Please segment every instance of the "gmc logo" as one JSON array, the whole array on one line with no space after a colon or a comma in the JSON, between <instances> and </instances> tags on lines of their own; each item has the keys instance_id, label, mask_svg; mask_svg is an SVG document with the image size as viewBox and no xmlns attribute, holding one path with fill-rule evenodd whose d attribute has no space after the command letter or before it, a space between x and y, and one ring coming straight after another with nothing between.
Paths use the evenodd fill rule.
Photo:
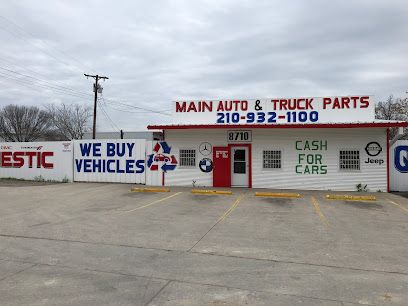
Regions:
<instances>
[{"instance_id":1,"label":"gmc logo","mask_svg":"<svg viewBox=\"0 0 408 306\"><path fill-rule=\"evenodd\" d=\"M0 152L0 167L15 168L22 168L27 162L29 168L34 168L32 167L41 168L52 169L54 165L52 162L47 162L47 158L52 156L55 154L52 152L39 152L27 151L29 152L20 151L12 152L8 151Z\"/></svg>"}]
</instances>

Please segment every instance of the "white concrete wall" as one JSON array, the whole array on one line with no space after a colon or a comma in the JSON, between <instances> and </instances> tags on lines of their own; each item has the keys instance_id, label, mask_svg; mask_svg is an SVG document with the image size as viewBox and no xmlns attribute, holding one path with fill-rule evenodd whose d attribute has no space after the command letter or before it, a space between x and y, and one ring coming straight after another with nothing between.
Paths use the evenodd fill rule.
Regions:
<instances>
[{"instance_id":1,"label":"white concrete wall","mask_svg":"<svg viewBox=\"0 0 408 306\"><path fill-rule=\"evenodd\" d=\"M69 141L64 142L4 142L0 143L0 178L12 178L32 180L41 177L46 180L51 180L60 181L64 180L73 181L73 170L72 166L73 158L73 143ZM45 157L44 161L47 166L37 164L37 159L44 153L52 153L52 156ZM26 155L27 151L30 154L36 154L36 156L30 157ZM32 162L32 167L29 167L30 158Z\"/></svg>"},{"instance_id":2,"label":"white concrete wall","mask_svg":"<svg viewBox=\"0 0 408 306\"><path fill-rule=\"evenodd\" d=\"M391 191L408 191L408 172L400 171L397 166L401 167L402 166L407 166L404 157L408 158L407 153L405 150L402 152L402 156L398 154L397 158L399 158L398 165L396 165L395 156L395 149L400 146L408 147L408 140L398 140L390 149L390 162L389 160L390 168L390 187Z\"/></svg>"},{"instance_id":3,"label":"white concrete wall","mask_svg":"<svg viewBox=\"0 0 408 306\"><path fill-rule=\"evenodd\" d=\"M259 188L305 189L336 190L355 190L358 183L367 184L371 191L387 191L386 129L376 128L366 128L362 129L252 129L252 187ZM191 186L194 180L198 186L212 186L212 173L202 173L198 167L198 162L204 157L210 157L201 155L198 149L201 142L208 142L215 146L227 146L227 130L221 129L214 129L210 130L166 130L165 139L172 148L172 152L179 160L179 149L196 149L196 167L188 168L178 167L175 171L166 173L165 184L169 186L176 185ZM297 174L295 170L298 163L298 153L319 153L323 155L323 162L327 167L327 174ZM340 171L339 166L339 149L360 149L361 170L357 171ZM283 150L282 169L278 170L262 170L262 150L279 149ZM327 151L298 152L295 148L296 140L327 140ZM383 159L383 165L364 163L369 157L365 151L365 146L372 141L376 141L382 146L382 152L372 159Z\"/></svg>"}]
</instances>

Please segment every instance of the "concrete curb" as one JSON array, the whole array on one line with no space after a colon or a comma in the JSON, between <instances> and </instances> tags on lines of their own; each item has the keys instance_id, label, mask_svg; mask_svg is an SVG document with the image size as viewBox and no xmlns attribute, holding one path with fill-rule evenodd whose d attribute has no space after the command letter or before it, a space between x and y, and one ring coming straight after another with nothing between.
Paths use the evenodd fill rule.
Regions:
<instances>
[{"instance_id":1,"label":"concrete curb","mask_svg":"<svg viewBox=\"0 0 408 306\"><path fill-rule=\"evenodd\" d=\"M145 188L133 187L135 188L131 188L131 192L170 192L170 189L168 188Z\"/></svg>"},{"instance_id":2,"label":"concrete curb","mask_svg":"<svg viewBox=\"0 0 408 306\"><path fill-rule=\"evenodd\" d=\"M287 193L269 192L255 192L255 196L258 197L268 197L285 198L300 198L301 196L301 194L295 193Z\"/></svg>"},{"instance_id":3,"label":"concrete curb","mask_svg":"<svg viewBox=\"0 0 408 306\"><path fill-rule=\"evenodd\" d=\"M232 191L222 190L205 190L197 189L193 189L192 188L191 193L196 194L217 195L232 195Z\"/></svg>"},{"instance_id":4,"label":"concrete curb","mask_svg":"<svg viewBox=\"0 0 408 306\"><path fill-rule=\"evenodd\" d=\"M376 197L374 196L358 196L348 195L344 195L328 194L327 196L326 194L326 199L333 200L338 200L355 201L376 201Z\"/></svg>"}]
</instances>

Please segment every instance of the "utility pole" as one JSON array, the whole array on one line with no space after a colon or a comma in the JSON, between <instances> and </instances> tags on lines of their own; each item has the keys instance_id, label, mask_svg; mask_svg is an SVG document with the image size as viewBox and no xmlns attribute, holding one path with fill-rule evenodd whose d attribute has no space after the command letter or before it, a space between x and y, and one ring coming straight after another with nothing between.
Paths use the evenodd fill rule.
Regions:
<instances>
[{"instance_id":1,"label":"utility pole","mask_svg":"<svg viewBox=\"0 0 408 306\"><path fill-rule=\"evenodd\" d=\"M96 122L97 104L97 96L99 88L98 87L98 81L101 79L105 80L110 78L104 76L94 75L84 74L87 78L91 77L95 79L94 88L94 105L93 124L93 139L97 138L96 137Z\"/></svg>"}]
</instances>

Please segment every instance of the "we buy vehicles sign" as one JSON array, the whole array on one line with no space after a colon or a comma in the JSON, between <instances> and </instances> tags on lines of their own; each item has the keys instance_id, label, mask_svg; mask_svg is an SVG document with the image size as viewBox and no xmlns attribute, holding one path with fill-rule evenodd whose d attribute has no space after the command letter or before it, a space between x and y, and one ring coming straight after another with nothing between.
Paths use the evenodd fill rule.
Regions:
<instances>
[{"instance_id":1,"label":"we buy vehicles sign","mask_svg":"<svg viewBox=\"0 0 408 306\"><path fill-rule=\"evenodd\" d=\"M375 119L375 109L373 97L368 95L364 96L359 96L354 96L303 97L295 98L238 99L210 100L184 100L174 101L173 106L173 124L180 124L282 124L303 123L307 124L330 123L373 122Z\"/></svg>"}]
</instances>

